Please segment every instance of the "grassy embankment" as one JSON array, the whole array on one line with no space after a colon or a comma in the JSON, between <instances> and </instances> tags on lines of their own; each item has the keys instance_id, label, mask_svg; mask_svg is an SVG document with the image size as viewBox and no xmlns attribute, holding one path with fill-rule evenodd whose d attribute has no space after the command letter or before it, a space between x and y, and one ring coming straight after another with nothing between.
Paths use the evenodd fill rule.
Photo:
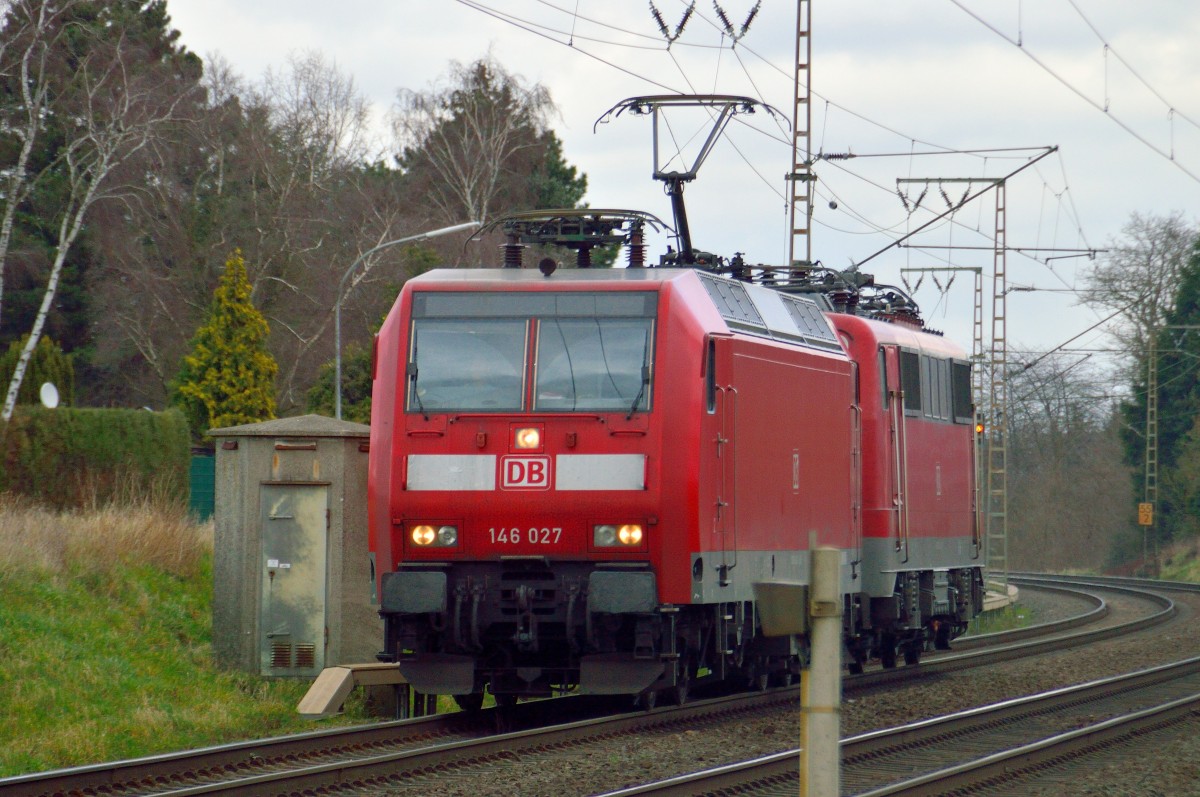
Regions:
<instances>
[{"instance_id":1,"label":"grassy embankment","mask_svg":"<svg viewBox=\"0 0 1200 797\"><path fill-rule=\"evenodd\" d=\"M211 658L212 525L196 525L180 510L162 510L145 501L82 512L56 513L0 494L0 752L0 776L135 757L315 729L314 723L299 718L294 708L309 686L307 681L271 679L217 670ZM332 721L346 723L366 720L360 705L348 705L348 714Z\"/></svg>"},{"instance_id":2,"label":"grassy embankment","mask_svg":"<svg viewBox=\"0 0 1200 797\"><path fill-rule=\"evenodd\" d=\"M1200 559L1197 555L1199 546L1193 541L1189 540L1186 544L1180 545L1166 552L1160 575L1161 579L1194 583L1200 583Z\"/></svg>"}]
</instances>

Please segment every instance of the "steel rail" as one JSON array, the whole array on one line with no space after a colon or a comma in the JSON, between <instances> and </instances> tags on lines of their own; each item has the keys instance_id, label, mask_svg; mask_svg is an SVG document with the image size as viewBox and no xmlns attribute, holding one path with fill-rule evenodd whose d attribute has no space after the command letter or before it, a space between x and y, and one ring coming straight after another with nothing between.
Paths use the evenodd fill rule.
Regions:
<instances>
[{"instance_id":1,"label":"steel rail","mask_svg":"<svg viewBox=\"0 0 1200 797\"><path fill-rule=\"evenodd\" d=\"M1051 623L1045 624L1044 633L1031 640L1008 644L1008 637L993 635L997 638L981 642L982 650L924 660L918 666L881 670L873 670L857 676L848 676L844 681L846 692L907 681L917 677L931 677L983 665L1018 659L1037 654L1063 650L1149 629L1168 621L1176 615L1177 607L1171 598L1120 584L1093 584L1094 587L1145 600L1158 606L1159 610L1152 614L1096 629L1079 630L1068 633L1058 633L1064 627L1071 627L1070 620L1062 625ZM1049 578L1009 578L1015 583L1039 586L1050 583ZM1095 612L1097 621L1108 614L1106 610ZM1011 634L1019 638L1023 629L1018 629Z\"/></svg>"},{"instance_id":2,"label":"steel rail","mask_svg":"<svg viewBox=\"0 0 1200 797\"><path fill-rule=\"evenodd\" d=\"M1028 719L1048 716L1070 708L1148 690L1156 704L1074 730L1058 733L1041 740L944 767L857 794L861 797L928 794L975 787L1001 776L1008 779L1044 766L1047 761L1093 752L1099 744L1115 744L1144 729L1195 715L1200 709L1200 693L1194 693L1200 673L1200 657L999 703L916 723L848 738L841 741L841 760L844 772L878 767L886 769L886 755L936 747L938 754L952 752L955 738L985 732ZM639 794L661 797L698 797L726 792L742 794L773 793L782 785L795 785L798 780L798 748L769 756L611 792L600 797L632 797ZM1163 701L1152 693L1186 679L1190 679L1191 692L1182 698L1175 696Z\"/></svg>"},{"instance_id":3,"label":"steel rail","mask_svg":"<svg viewBox=\"0 0 1200 797\"><path fill-rule=\"evenodd\" d=\"M934 783L938 793L973 787L993 786L1044 770L1047 765L1059 765L1071 760L1092 755L1150 732L1183 722L1194 722L1200 714L1200 692L1185 697L1058 735L884 788L862 793L857 797L871 797L928 795Z\"/></svg>"},{"instance_id":4,"label":"steel rail","mask_svg":"<svg viewBox=\"0 0 1200 797\"><path fill-rule=\"evenodd\" d=\"M482 713L476 716L454 714L295 735L120 762L0 779L0 794L27 797L50 794L80 794L101 789L108 793L202 794L242 787L260 791L270 783L283 784L287 776L265 770L299 767L326 784L361 776L376 758L390 772L407 762L415 767L422 758L405 749L379 755L385 745L445 749L445 754L429 752L427 761L446 761L470 756L469 750L493 756L487 740L476 746L481 716L489 726L499 714ZM992 647L981 653L939 657L919 665L846 678L848 692L893 680L927 677L954 669L994 662L996 652L1012 649L1026 651L1011 656L1028 655L1030 644L994 647L1008 635L1028 635L1030 628L990 635ZM682 707L625 715L607 720L633 728L678 721L695 721L717 703L716 711L737 712L734 701L749 701L760 711L762 696L738 697L699 702ZM561 700L522 704L506 717L522 716L520 721L535 725L540 721L527 715L548 710L561 717L566 706ZM571 724L579 734L610 732L598 729L594 719ZM1103 601L1092 595L1093 609L1084 616L1097 619L1103 615ZM1079 622L1076 617L1043 626L1047 633ZM797 689L772 690L794 704ZM503 735L503 745L533 737ZM323 763L314 759L324 756L334 759ZM421 767L443 765L420 763ZM455 736L470 738L450 741Z\"/></svg>"}]
</instances>

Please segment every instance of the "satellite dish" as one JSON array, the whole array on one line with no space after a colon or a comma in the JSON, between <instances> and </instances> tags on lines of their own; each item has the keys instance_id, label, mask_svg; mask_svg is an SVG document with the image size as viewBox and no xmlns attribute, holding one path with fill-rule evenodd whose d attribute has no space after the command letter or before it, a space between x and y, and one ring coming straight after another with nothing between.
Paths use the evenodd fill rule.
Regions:
<instances>
[{"instance_id":1,"label":"satellite dish","mask_svg":"<svg viewBox=\"0 0 1200 797\"><path fill-rule=\"evenodd\" d=\"M60 399L59 393L56 387L53 383L47 382L41 385L40 392L40 400L43 406L50 409L56 408L58 406Z\"/></svg>"}]
</instances>

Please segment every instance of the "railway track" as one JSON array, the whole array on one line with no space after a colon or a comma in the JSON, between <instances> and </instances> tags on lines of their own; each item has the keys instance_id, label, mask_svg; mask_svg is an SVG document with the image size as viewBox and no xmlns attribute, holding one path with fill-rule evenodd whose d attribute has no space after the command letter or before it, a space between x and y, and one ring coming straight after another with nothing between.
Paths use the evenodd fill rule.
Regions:
<instances>
[{"instance_id":1,"label":"railway track","mask_svg":"<svg viewBox=\"0 0 1200 797\"><path fill-rule=\"evenodd\" d=\"M779 712L780 718L794 718L798 699L797 689L777 689L764 694L704 700L683 707L595 718L605 708L581 698L523 704L510 713L453 714L230 745L183 753L0 780L0 794L36 796L54 794L203 794L234 791L287 794L313 790L377 790L381 783L430 783L464 767L503 770L521 766L553 765L555 758L610 743L617 735L691 730L733 721L747 713ZM964 640L955 646L977 650L929 658L918 668L873 671L846 680L846 693L852 694L900 679L924 678L996 661L999 656L1028 656L1031 652L1087 643L1090 639L1131 632L1166 620L1174 610L1171 601L1155 597L1157 609L1139 620L1079 631L1078 624L1102 625L1108 613L1108 603L1092 594L1091 609L1080 616L1033 628ZM494 734L497 715L515 727L533 728L501 734ZM540 727L555 720L560 723L550 728ZM1013 643L1034 634L1039 638ZM575 720L562 724L564 714Z\"/></svg>"},{"instance_id":2,"label":"railway track","mask_svg":"<svg viewBox=\"0 0 1200 797\"><path fill-rule=\"evenodd\" d=\"M1174 664L1005 702L906 726L848 738L841 742L843 793L867 797L890 795L926 795L985 788L989 791L1073 758L1094 753L1170 723L1200 721L1200 657ZM603 797L711 795L735 788L740 795L796 793L798 749L773 756L610 793Z\"/></svg>"}]
</instances>

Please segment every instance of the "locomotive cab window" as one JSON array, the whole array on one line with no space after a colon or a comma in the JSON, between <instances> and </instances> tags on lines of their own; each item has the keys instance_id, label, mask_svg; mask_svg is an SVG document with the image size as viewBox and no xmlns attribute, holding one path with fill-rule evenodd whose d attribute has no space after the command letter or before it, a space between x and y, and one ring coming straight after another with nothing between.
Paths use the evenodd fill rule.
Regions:
<instances>
[{"instance_id":1,"label":"locomotive cab window","mask_svg":"<svg viewBox=\"0 0 1200 797\"><path fill-rule=\"evenodd\" d=\"M608 293L582 292L490 292L414 292L407 376L407 408L408 412L453 411L503 412L524 411L554 412L649 411L652 384L657 293L646 291Z\"/></svg>"},{"instance_id":2,"label":"locomotive cab window","mask_svg":"<svg viewBox=\"0 0 1200 797\"><path fill-rule=\"evenodd\" d=\"M971 380L971 365L965 362L953 361L951 365L951 380L953 411L953 416L956 423L966 424L973 423L973 402Z\"/></svg>"},{"instance_id":3,"label":"locomotive cab window","mask_svg":"<svg viewBox=\"0 0 1200 797\"><path fill-rule=\"evenodd\" d=\"M537 411L643 411L649 408L653 330L653 319L548 318L540 320L538 327L537 362L533 409Z\"/></svg>"},{"instance_id":4,"label":"locomotive cab window","mask_svg":"<svg viewBox=\"0 0 1200 797\"><path fill-rule=\"evenodd\" d=\"M408 406L410 411L518 411L522 405L527 324L520 320L476 319L466 320L418 319L414 324L408 374Z\"/></svg>"}]
</instances>

